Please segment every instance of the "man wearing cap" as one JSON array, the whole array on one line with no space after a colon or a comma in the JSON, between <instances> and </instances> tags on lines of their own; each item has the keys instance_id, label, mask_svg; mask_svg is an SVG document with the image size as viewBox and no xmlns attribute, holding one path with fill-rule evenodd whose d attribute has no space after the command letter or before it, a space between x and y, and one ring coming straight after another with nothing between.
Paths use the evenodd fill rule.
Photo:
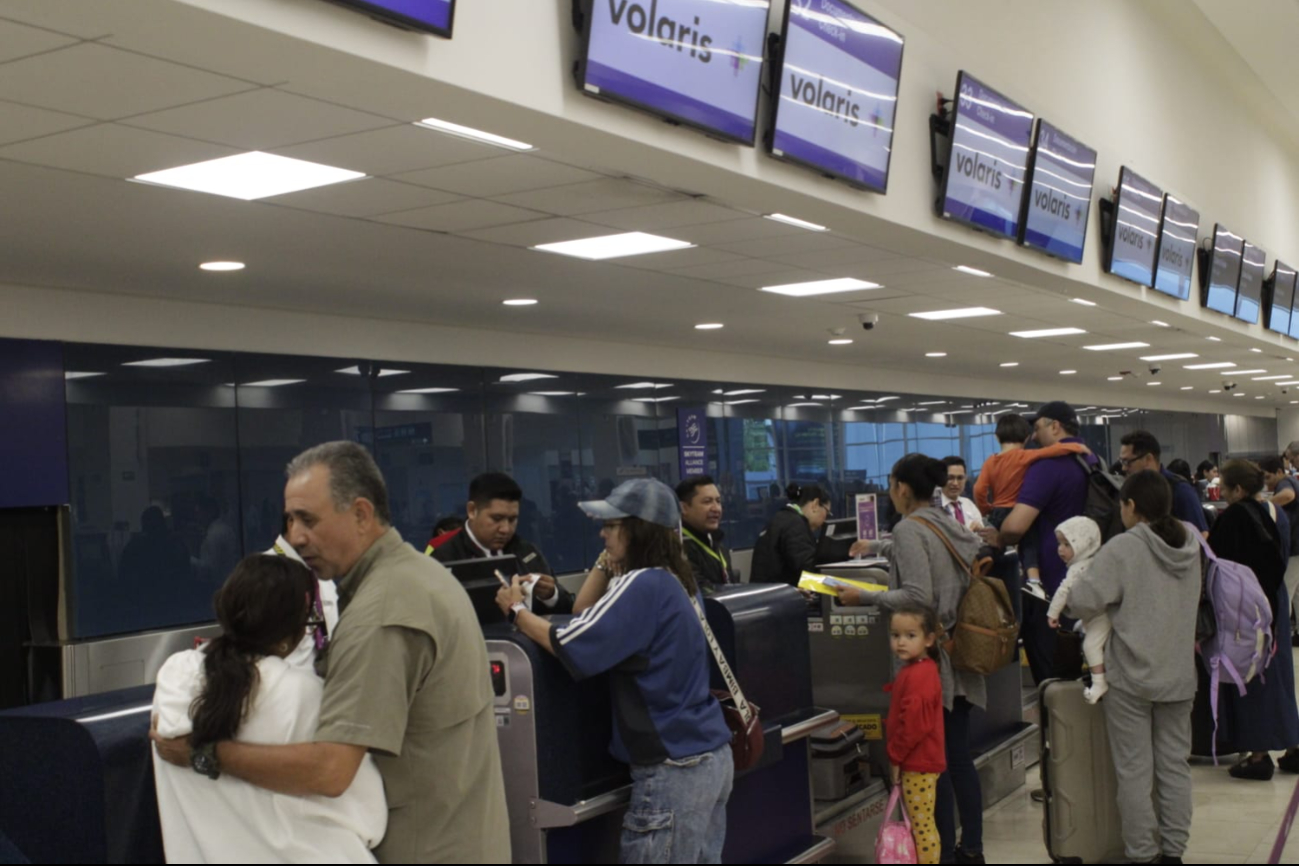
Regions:
<instances>
[{"instance_id":1,"label":"man wearing cap","mask_svg":"<svg viewBox=\"0 0 1299 866\"><path fill-rule=\"evenodd\" d=\"M524 635L558 657L570 674L579 680L608 671L615 723L610 750L614 757L630 765L633 783L629 809L622 823L620 863L719 863L725 837L726 805L734 778L729 731L719 705L709 690L709 649L701 626L702 598L678 536L681 508L673 490L655 479L633 479L614 489L605 500L579 503L583 511L602 522L605 548L580 592L574 609L582 614L562 627L530 612L523 602L523 578L498 593L497 602Z\"/></svg>"},{"instance_id":2,"label":"man wearing cap","mask_svg":"<svg viewBox=\"0 0 1299 866\"><path fill-rule=\"evenodd\" d=\"M1055 530L1063 521L1083 514L1087 496L1088 476L1076 454L1038 460L1027 469L1016 504L1001 526L998 543L1003 547L1015 544L1036 525L1039 543L1039 566L1044 587L1049 596L1057 590L1067 574L1067 566L1059 556ZM1073 676L1081 672L1058 668L1056 664L1056 632L1049 628L1046 619L1047 604L1035 596L1026 600L1021 633L1034 679L1038 683L1053 676ZM1044 405L1030 421L1038 444L1047 447L1060 443L1086 444L1079 438L1080 425L1076 414L1070 405L1062 401L1054 401ZM1090 465L1096 465L1098 459L1089 452L1082 457Z\"/></svg>"}]
</instances>

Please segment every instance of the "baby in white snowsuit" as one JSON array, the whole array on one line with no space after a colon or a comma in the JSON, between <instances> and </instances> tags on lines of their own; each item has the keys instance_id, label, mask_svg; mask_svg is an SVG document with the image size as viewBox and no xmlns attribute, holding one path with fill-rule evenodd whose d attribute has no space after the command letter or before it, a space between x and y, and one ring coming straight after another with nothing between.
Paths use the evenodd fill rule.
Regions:
<instances>
[{"instance_id":1,"label":"baby in white snowsuit","mask_svg":"<svg viewBox=\"0 0 1299 866\"><path fill-rule=\"evenodd\" d=\"M1069 566L1066 578L1052 597L1048 611L1048 622L1054 628L1058 628L1060 616L1068 601L1069 594L1077 581L1085 580L1093 559L1100 549L1102 542L1099 527L1092 519L1080 516L1068 519L1056 528L1059 556ZM1084 691L1084 696L1088 703L1096 704L1106 692L1104 648L1113 628L1108 616L1103 613L1084 622L1085 635L1083 643L1083 652L1092 677L1092 685Z\"/></svg>"}]
</instances>

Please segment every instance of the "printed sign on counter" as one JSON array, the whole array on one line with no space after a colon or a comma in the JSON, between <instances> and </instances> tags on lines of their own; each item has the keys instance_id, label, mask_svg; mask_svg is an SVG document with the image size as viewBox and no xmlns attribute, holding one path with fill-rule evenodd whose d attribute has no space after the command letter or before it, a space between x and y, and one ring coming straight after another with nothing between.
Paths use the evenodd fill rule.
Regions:
<instances>
[{"instance_id":1,"label":"printed sign on counter","mask_svg":"<svg viewBox=\"0 0 1299 866\"><path fill-rule=\"evenodd\" d=\"M677 410L678 431L679 466L681 478L707 474L707 439L705 410L701 407L682 407Z\"/></svg>"},{"instance_id":2,"label":"printed sign on counter","mask_svg":"<svg viewBox=\"0 0 1299 866\"><path fill-rule=\"evenodd\" d=\"M750 145L754 137L759 87L762 80L769 6L767 0L736 2L713 0L595 0L591 7L589 36L582 86L589 93L621 100Z\"/></svg>"},{"instance_id":3,"label":"printed sign on counter","mask_svg":"<svg viewBox=\"0 0 1299 866\"><path fill-rule=\"evenodd\" d=\"M842 0L790 0L772 144L773 155L793 160L880 192L886 191L904 38Z\"/></svg>"},{"instance_id":4,"label":"printed sign on counter","mask_svg":"<svg viewBox=\"0 0 1299 866\"><path fill-rule=\"evenodd\" d=\"M878 523L877 498L875 494L857 494L856 499L856 512L858 528L858 539L871 541L878 540L879 536Z\"/></svg>"}]
</instances>

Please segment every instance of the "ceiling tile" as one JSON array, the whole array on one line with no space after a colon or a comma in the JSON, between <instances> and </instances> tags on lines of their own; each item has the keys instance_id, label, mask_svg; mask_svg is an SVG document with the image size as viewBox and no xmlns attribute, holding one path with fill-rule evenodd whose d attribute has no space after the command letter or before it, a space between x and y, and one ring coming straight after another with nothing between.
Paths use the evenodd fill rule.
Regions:
<instances>
[{"instance_id":1,"label":"ceiling tile","mask_svg":"<svg viewBox=\"0 0 1299 866\"><path fill-rule=\"evenodd\" d=\"M118 178L129 178L143 173L231 155L237 151L227 147L110 123L104 123L0 148L0 158Z\"/></svg>"},{"instance_id":2,"label":"ceiling tile","mask_svg":"<svg viewBox=\"0 0 1299 866\"><path fill-rule=\"evenodd\" d=\"M318 212L353 217L365 217L450 203L461 199L454 194L372 177L293 193L261 200L268 203Z\"/></svg>"},{"instance_id":3,"label":"ceiling tile","mask_svg":"<svg viewBox=\"0 0 1299 866\"><path fill-rule=\"evenodd\" d=\"M581 221L564 218L550 218L514 225L460 232L464 237L495 243L526 247L549 243L603 236L608 234L608 228Z\"/></svg>"},{"instance_id":4,"label":"ceiling tile","mask_svg":"<svg viewBox=\"0 0 1299 866\"><path fill-rule=\"evenodd\" d=\"M49 51L73 44L78 40L68 36L0 19L0 64L19 58Z\"/></svg>"},{"instance_id":5,"label":"ceiling tile","mask_svg":"<svg viewBox=\"0 0 1299 866\"><path fill-rule=\"evenodd\" d=\"M825 279L829 276L825 273L808 270L793 270L787 269L766 274L740 274L717 277L716 281L740 287L756 289L768 286L779 285ZM800 301L805 299L791 299L791 301Z\"/></svg>"},{"instance_id":6,"label":"ceiling tile","mask_svg":"<svg viewBox=\"0 0 1299 866\"><path fill-rule=\"evenodd\" d=\"M621 208L658 204L686 199L682 194L621 178L604 178L600 180L496 197L500 202L543 211L561 216L580 215Z\"/></svg>"},{"instance_id":7,"label":"ceiling tile","mask_svg":"<svg viewBox=\"0 0 1299 866\"><path fill-rule=\"evenodd\" d=\"M852 246L831 250L821 250L784 255L772 256L772 260L798 267L822 267L846 265L871 265L872 272L882 264L892 262L900 258L896 254L860 244L853 244Z\"/></svg>"},{"instance_id":8,"label":"ceiling tile","mask_svg":"<svg viewBox=\"0 0 1299 866\"><path fill-rule=\"evenodd\" d=\"M499 148L444 135L438 135L410 124L351 134L273 150L278 154L364 172L371 175L382 176L500 156Z\"/></svg>"},{"instance_id":9,"label":"ceiling tile","mask_svg":"<svg viewBox=\"0 0 1299 866\"><path fill-rule=\"evenodd\" d=\"M779 263L749 258L721 263L678 268L672 270L673 274L692 278L714 280L727 277L733 278L749 275L781 273L788 270L787 266Z\"/></svg>"},{"instance_id":10,"label":"ceiling tile","mask_svg":"<svg viewBox=\"0 0 1299 866\"><path fill-rule=\"evenodd\" d=\"M489 201L472 199L455 203L417 209L375 217L375 221L436 231L450 232L465 231L542 219L544 215L537 212Z\"/></svg>"},{"instance_id":11,"label":"ceiling tile","mask_svg":"<svg viewBox=\"0 0 1299 866\"><path fill-rule=\"evenodd\" d=\"M601 177L592 172L533 156L519 154L475 161L467 164L426 169L394 175L392 179L458 193L465 196L485 198L595 180Z\"/></svg>"},{"instance_id":12,"label":"ceiling tile","mask_svg":"<svg viewBox=\"0 0 1299 866\"><path fill-rule=\"evenodd\" d=\"M748 218L697 226L691 229L692 240L700 245L715 246L725 244L763 239L806 235L809 231L759 217Z\"/></svg>"},{"instance_id":13,"label":"ceiling tile","mask_svg":"<svg viewBox=\"0 0 1299 866\"><path fill-rule=\"evenodd\" d=\"M725 244L714 244L717 248L747 256L758 257L767 257L826 250L845 249L857 246L854 242L826 233L813 233L801 231L798 235Z\"/></svg>"},{"instance_id":14,"label":"ceiling tile","mask_svg":"<svg viewBox=\"0 0 1299 866\"><path fill-rule=\"evenodd\" d=\"M634 256L616 260L619 264L651 270L680 274L678 269L694 266L702 266L723 263L738 263L746 260L741 256L710 248L696 247L694 248L640 256Z\"/></svg>"},{"instance_id":15,"label":"ceiling tile","mask_svg":"<svg viewBox=\"0 0 1299 866\"><path fill-rule=\"evenodd\" d=\"M650 232L678 228L691 227L750 218L750 214L702 200L688 199L671 203L613 210L586 214L585 219L615 228ZM683 235L691 232L677 232Z\"/></svg>"},{"instance_id":16,"label":"ceiling tile","mask_svg":"<svg viewBox=\"0 0 1299 866\"><path fill-rule=\"evenodd\" d=\"M4 144L22 141L56 133L79 127L91 125L95 121L70 115L8 102L0 102L0 144Z\"/></svg>"},{"instance_id":17,"label":"ceiling tile","mask_svg":"<svg viewBox=\"0 0 1299 866\"><path fill-rule=\"evenodd\" d=\"M129 120L130 125L228 145L248 150L263 150L394 125L392 121L382 117L267 88L134 117Z\"/></svg>"},{"instance_id":18,"label":"ceiling tile","mask_svg":"<svg viewBox=\"0 0 1299 866\"><path fill-rule=\"evenodd\" d=\"M0 98L105 120L116 119L231 94L252 87L247 82L91 43L80 44L5 64L0 80Z\"/></svg>"}]
</instances>

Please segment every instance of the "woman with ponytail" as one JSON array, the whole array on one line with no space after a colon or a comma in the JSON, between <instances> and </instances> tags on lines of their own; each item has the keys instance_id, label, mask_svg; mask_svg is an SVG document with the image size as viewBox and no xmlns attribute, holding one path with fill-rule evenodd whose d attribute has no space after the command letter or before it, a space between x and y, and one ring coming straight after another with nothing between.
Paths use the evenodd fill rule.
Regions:
<instances>
[{"instance_id":1,"label":"woman with ponytail","mask_svg":"<svg viewBox=\"0 0 1299 866\"><path fill-rule=\"evenodd\" d=\"M829 558L822 558L818 552L818 536L830 514L831 498L828 492L818 485L792 483L785 489L789 503L775 515L760 534L753 551L750 583L785 583L796 587L803 571L814 571L817 565L864 554L868 543L860 540L845 549L825 548Z\"/></svg>"},{"instance_id":2,"label":"woman with ponytail","mask_svg":"<svg viewBox=\"0 0 1299 866\"><path fill-rule=\"evenodd\" d=\"M153 708L159 732L167 737L190 736L194 757L194 769L181 769L155 757L154 768L164 845L168 862L209 863L246 862L375 862L369 849L381 842L388 814L381 779L368 757L348 790L338 798L285 796L219 773L203 760L219 741L232 739L265 744L284 744L311 740L317 727L323 684L313 672L286 660L303 639L310 622L315 578L303 564L286 557L256 554L241 561L213 599L221 634L200 648L172 655L159 672Z\"/></svg>"},{"instance_id":3,"label":"woman with ponytail","mask_svg":"<svg viewBox=\"0 0 1299 866\"><path fill-rule=\"evenodd\" d=\"M1102 702L1118 784L1117 800L1127 858L1131 862L1181 862L1189 837L1192 809L1191 777L1188 759L1191 749L1191 711L1197 687L1194 653L1197 612L1201 593L1200 554L1198 531L1172 517L1173 493L1168 481L1157 471L1143 470L1128 477L1119 494L1124 532L1107 542L1093 560L1086 578L1073 586L1065 612L1084 621L1108 613L1113 628L1104 649L1107 691Z\"/></svg>"}]
</instances>

